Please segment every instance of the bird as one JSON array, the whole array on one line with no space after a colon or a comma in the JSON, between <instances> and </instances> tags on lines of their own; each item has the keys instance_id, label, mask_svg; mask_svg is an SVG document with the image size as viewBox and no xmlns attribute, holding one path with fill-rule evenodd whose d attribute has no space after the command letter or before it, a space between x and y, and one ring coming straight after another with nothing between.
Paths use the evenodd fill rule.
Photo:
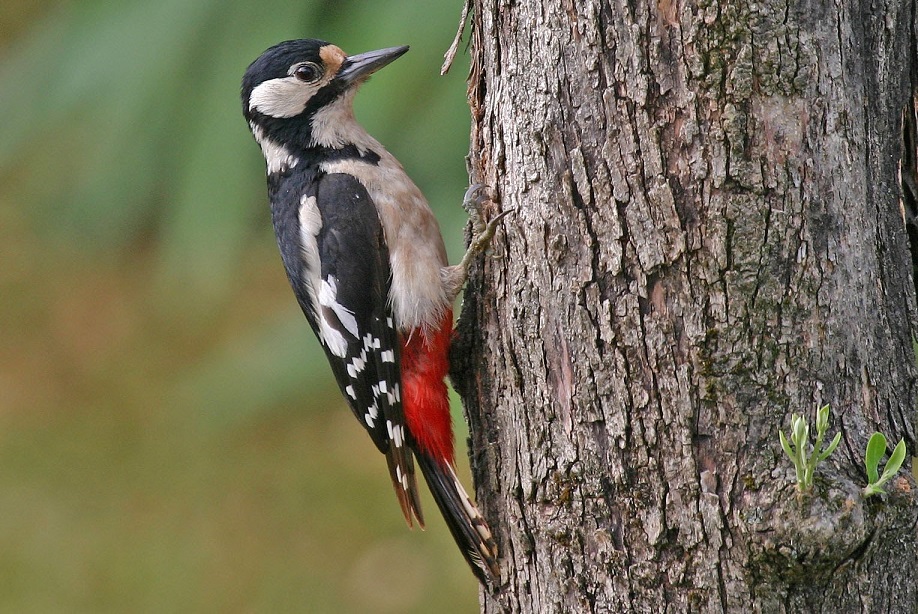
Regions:
<instances>
[{"instance_id":1,"label":"bird","mask_svg":"<svg viewBox=\"0 0 918 614\"><path fill-rule=\"evenodd\" d=\"M318 338L348 406L385 458L399 505L409 527L424 524L415 470L416 462L451 533L480 583L496 587L500 577L497 544L487 523L457 477L449 402L445 381L449 368L449 350L454 335L452 304L467 280L471 263L486 250L505 211L484 222L484 209L490 200L486 186L471 185L462 200L472 222L472 240L459 265L449 266L441 231L425 197L395 158L356 121L353 110L354 95L370 75L408 52L408 45L349 55L336 45L317 39L286 40L267 49L244 72L241 91L243 114L264 156L272 221L286 275L307 321Z\"/></svg>"}]
</instances>

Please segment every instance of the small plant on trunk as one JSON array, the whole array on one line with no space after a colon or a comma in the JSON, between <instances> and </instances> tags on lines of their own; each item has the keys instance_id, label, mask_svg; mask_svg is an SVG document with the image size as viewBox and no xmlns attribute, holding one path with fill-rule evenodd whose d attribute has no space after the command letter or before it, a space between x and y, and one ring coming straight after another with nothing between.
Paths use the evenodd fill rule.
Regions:
<instances>
[{"instance_id":1,"label":"small plant on trunk","mask_svg":"<svg viewBox=\"0 0 918 614\"><path fill-rule=\"evenodd\" d=\"M818 464L830 456L839 444L841 437L841 432L837 434L824 450L822 446L828 425L829 413L829 404L817 409L816 430L816 437L815 444L810 447L809 438L809 426L806 419L802 415L792 414L790 434L790 441L779 429L779 436L782 447L794 464L796 471L796 481L800 491L812 490L814 473Z\"/></svg>"},{"instance_id":2,"label":"small plant on trunk","mask_svg":"<svg viewBox=\"0 0 918 614\"><path fill-rule=\"evenodd\" d=\"M882 475L879 474L879 464L887 450L887 439L882 433L874 432L867 445L865 456L865 462L868 478L868 484L863 491L865 497L886 492L881 486L894 476L900 468L905 458L906 450L904 439L899 440L883 470Z\"/></svg>"}]
</instances>

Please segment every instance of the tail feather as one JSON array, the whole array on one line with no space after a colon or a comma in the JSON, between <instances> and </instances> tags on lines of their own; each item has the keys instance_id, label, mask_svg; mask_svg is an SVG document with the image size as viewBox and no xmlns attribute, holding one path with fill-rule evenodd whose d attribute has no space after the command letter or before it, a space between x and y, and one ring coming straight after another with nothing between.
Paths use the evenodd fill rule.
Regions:
<instances>
[{"instance_id":1,"label":"tail feather","mask_svg":"<svg viewBox=\"0 0 918 614\"><path fill-rule=\"evenodd\" d=\"M437 504L454 538L467 561L478 579L485 585L498 586L500 578L500 569L497 561L498 553L496 543L485 520L459 481L451 464L442 464L422 452L416 451L416 459Z\"/></svg>"},{"instance_id":2,"label":"tail feather","mask_svg":"<svg viewBox=\"0 0 918 614\"><path fill-rule=\"evenodd\" d=\"M411 453L404 447L391 446L386 455L389 472L398 501L408 526L413 529L413 519L416 518L420 528L424 529L424 522Z\"/></svg>"}]
</instances>

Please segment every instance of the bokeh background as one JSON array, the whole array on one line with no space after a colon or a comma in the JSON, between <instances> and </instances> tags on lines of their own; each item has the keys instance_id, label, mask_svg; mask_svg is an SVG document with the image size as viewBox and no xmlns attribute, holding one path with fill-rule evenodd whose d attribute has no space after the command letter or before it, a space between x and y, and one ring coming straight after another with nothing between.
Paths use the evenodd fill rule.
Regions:
<instances>
[{"instance_id":1,"label":"bokeh background","mask_svg":"<svg viewBox=\"0 0 918 614\"><path fill-rule=\"evenodd\" d=\"M0 612L464 612L477 610L476 584L428 497L428 531L406 529L382 459L345 406L285 280L271 231L260 152L242 119L238 91L244 68L265 48L281 40L309 36L330 40L351 53L408 43L413 51L374 77L358 98L356 115L404 164L436 209L454 262L461 254L469 117L465 94L468 55L461 52L449 76L437 76L442 57L455 32L462 2L270 0L248 1L184 0L5 0L0 6ZM458 402L454 399L458 444L466 442Z\"/></svg>"}]
</instances>

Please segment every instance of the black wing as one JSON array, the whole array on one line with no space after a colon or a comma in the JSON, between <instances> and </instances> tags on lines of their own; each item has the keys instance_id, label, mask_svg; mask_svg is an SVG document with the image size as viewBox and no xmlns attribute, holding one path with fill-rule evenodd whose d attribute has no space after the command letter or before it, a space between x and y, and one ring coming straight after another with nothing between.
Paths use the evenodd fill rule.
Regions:
<instances>
[{"instance_id":1,"label":"black wing","mask_svg":"<svg viewBox=\"0 0 918 614\"><path fill-rule=\"evenodd\" d=\"M366 189L354 177L344 174L319 175L300 201L295 224L299 235L293 243L297 253L284 253L284 261L300 303L322 344L338 383L354 414L370 435L377 447L386 455L393 484L407 522L412 525L412 512L423 525L401 398L400 351L399 336L389 308L388 294L391 275L387 245L376 209ZM297 279L290 271L290 265L299 267Z\"/></svg>"}]
</instances>

